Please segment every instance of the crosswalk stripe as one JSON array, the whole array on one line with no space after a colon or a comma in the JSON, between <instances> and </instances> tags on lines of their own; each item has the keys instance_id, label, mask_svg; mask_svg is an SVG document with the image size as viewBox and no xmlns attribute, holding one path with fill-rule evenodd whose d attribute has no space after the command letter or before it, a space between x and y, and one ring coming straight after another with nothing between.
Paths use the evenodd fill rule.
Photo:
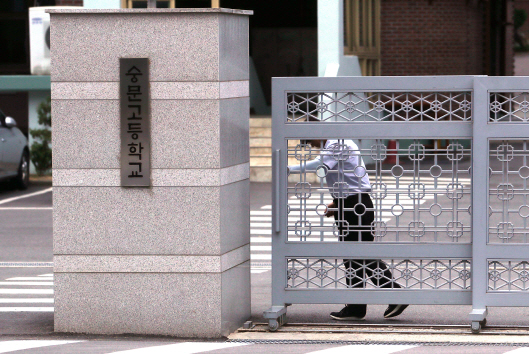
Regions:
<instances>
[{"instance_id":1,"label":"crosswalk stripe","mask_svg":"<svg viewBox=\"0 0 529 354\"><path fill-rule=\"evenodd\" d=\"M54 307L0 307L0 312L54 312Z\"/></svg>"},{"instance_id":2,"label":"crosswalk stripe","mask_svg":"<svg viewBox=\"0 0 529 354\"><path fill-rule=\"evenodd\" d=\"M79 341L49 340L14 340L12 341L0 341L0 353L6 353L10 352L36 348L68 344L81 342L83 341Z\"/></svg>"},{"instance_id":3,"label":"crosswalk stripe","mask_svg":"<svg viewBox=\"0 0 529 354\"><path fill-rule=\"evenodd\" d=\"M265 215L263 216L270 215L272 214L271 210L269 211L252 211L254 210L250 211L250 217L252 216Z\"/></svg>"},{"instance_id":4,"label":"crosswalk stripe","mask_svg":"<svg viewBox=\"0 0 529 354\"><path fill-rule=\"evenodd\" d=\"M53 294L53 289L0 289L0 294Z\"/></svg>"},{"instance_id":5,"label":"crosswalk stripe","mask_svg":"<svg viewBox=\"0 0 529 354\"><path fill-rule=\"evenodd\" d=\"M271 251L272 249L272 247L270 246L250 246L250 250L253 251Z\"/></svg>"},{"instance_id":6,"label":"crosswalk stripe","mask_svg":"<svg viewBox=\"0 0 529 354\"><path fill-rule=\"evenodd\" d=\"M261 230L258 230L250 229L250 234L253 235L271 235L272 233L270 229L266 230L265 229Z\"/></svg>"},{"instance_id":7,"label":"crosswalk stripe","mask_svg":"<svg viewBox=\"0 0 529 354\"><path fill-rule=\"evenodd\" d=\"M258 274L263 273L269 271L269 269L252 269L251 272L253 274Z\"/></svg>"},{"instance_id":8,"label":"crosswalk stripe","mask_svg":"<svg viewBox=\"0 0 529 354\"><path fill-rule=\"evenodd\" d=\"M254 243L270 243L272 242L271 237L251 237L251 244Z\"/></svg>"},{"instance_id":9,"label":"crosswalk stripe","mask_svg":"<svg viewBox=\"0 0 529 354\"><path fill-rule=\"evenodd\" d=\"M186 342L182 343L178 343L174 344L150 347L134 349L122 351L113 352L113 354L172 354L176 353L181 354L191 354L235 347L248 345L250 344L244 343L216 343L194 342Z\"/></svg>"},{"instance_id":10,"label":"crosswalk stripe","mask_svg":"<svg viewBox=\"0 0 529 354\"><path fill-rule=\"evenodd\" d=\"M52 298L0 298L0 303L54 303L54 299Z\"/></svg>"},{"instance_id":11,"label":"crosswalk stripe","mask_svg":"<svg viewBox=\"0 0 529 354\"><path fill-rule=\"evenodd\" d=\"M414 345L346 345L348 346L343 346L326 349L322 350L314 351L306 353L307 354L340 354L344 353L367 354L387 354L394 353L413 348L418 347Z\"/></svg>"},{"instance_id":12,"label":"crosswalk stripe","mask_svg":"<svg viewBox=\"0 0 529 354\"><path fill-rule=\"evenodd\" d=\"M520 348L505 352L504 354L529 354L529 348L525 347L521 348Z\"/></svg>"},{"instance_id":13,"label":"crosswalk stripe","mask_svg":"<svg viewBox=\"0 0 529 354\"><path fill-rule=\"evenodd\" d=\"M251 254L250 256L251 260L271 260L271 254Z\"/></svg>"},{"instance_id":14,"label":"crosswalk stripe","mask_svg":"<svg viewBox=\"0 0 529 354\"><path fill-rule=\"evenodd\" d=\"M42 277L38 276L36 277L19 277L9 278L5 280L8 281L39 281L48 280L52 281L53 279L53 277Z\"/></svg>"},{"instance_id":15,"label":"crosswalk stripe","mask_svg":"<svg viewBox=\"0 0 529 354\"><path fill-rule=\"evenodd\" d=\"M0 286L5 285L10 286L21 286L19 285L26 286L53 286L53 281L42 281L38 282L34 281L7 281L5 282L0 282Z\"/></svg>"},{"instance_id":16,"label":"crosswalk stripe","mask_svg":"<svg viewBox=\"0 0 529 354\"><path fill-rule=\"evenodd\" d=\"M0 207L0 210L51 210L54 208L52 207Z\"/></svg>"},{"instance_id":17,"label":"crosswalk stripe","mask_svg":"<svg viewBox=\"0 0 529 354\"><path fill-rule=\"evenodd\" d=\"M4 281L0 281L0 295L0 304L3 304L0 308L0 313L11 312L54 312L54 300L53 296L54 292L53 288L49 289L54 286L53 278L53 274L43 274L38 276L16 277L9 278ZM17 295L41 295L41 297L22 297ZM42 295L49 295L49 297L42 297ZM28 287L40 287L38 288L26 288Z\"/></svg>"}]
</instances>

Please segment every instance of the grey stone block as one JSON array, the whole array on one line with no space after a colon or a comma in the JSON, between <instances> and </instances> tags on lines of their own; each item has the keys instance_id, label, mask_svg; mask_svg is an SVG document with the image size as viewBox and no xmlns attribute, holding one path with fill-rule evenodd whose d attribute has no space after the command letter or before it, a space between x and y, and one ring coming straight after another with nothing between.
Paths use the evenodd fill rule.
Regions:
<instances>
[{"instance_id":1,"label":"grey stone block","mask_svg":"<svg viewBox=\"0 0 529 354\"><path fill-rule=\"evenodd\" d=\"M152 105L152 119L151 124L152 146L152 168L216 168L221 167L219 146L221 145L219 134L219 101L213 100L153 100Z\"/></svg>"},{"instance_id":2,"label":"grey stone block","mask_svg":"<svg viewBox=\"0 0 529 354\"><path fill-rule=\"evenodd\" d=\"M222 273L209 274L147 273L55 273L55 331L60 332L103 334L118 334L129 333L167 335L185 337L213 338L222 336Z\"/></svg>"},{"instance_id":3,"label":"grey stone block","mask_svg":"<svg viewBox=\"0 0 529 354\"><path fill-rule=\"evenodd\" d=\"M219 42L220 56L220 81L235 80L249 80L249 39L248 35L249 31L249 25L247 16L220 16L219 20L220 24Z\"/></svg>"},{"instance_id":4,"label":"grey stone block","mask_svg":"<svg viewBox=\"0 0 529 354\"><path fill-rule=\"evenodd\" d=\"M249 97L249 81L226 81L224 82L151 82L151 95L152 99L168 99L172 100L189 99L199 100L206 99L221 99L226 98Z\"/></svg>"},{"instance_id":5,"label":"grey stone block","mask_svg":"<svg viewBox=\"0 0 529 354\"><path fill-rule=\"evenodd\" d=\"M119 100L119 82L53 82L51 85L51 98L54 100L68 99L77 100L93 100L110 99Z\"/></svg>"},{"instance_id":6,"label":"grey stone block","mask_svg":"<svg viewBox=\"0 0 529 354\"><path fill-rule=\"evenodd\" d=\"M249 161L249 98L235 98L233 99L220 100L220 166L223 167L244 163Z\"/></svg>"},{"instance_id":7,"label":"grey stone block","mask_svg":"<svg viewBox=\"0 0 529 354\"><path fill-rule=\"evenodd\" d=\"M249 81L228 81L220 82L216 81L202 82L156 82L150 81L151 92L150 97L154 100L158 99L185 100L191 99L195 100L212 99L219 99L245 97L249 97ZM55 100L119 100L119 82L53 82L51 85L51 97Z\"/></svg>"},{"instance_id":8,"label":"grey stone block","mask_svg":"<svg viewBox=\"0 0 529 354\"><path fill-rule=\"evenodd\" d=\"M250 260L250 248L249 242L243 246L218 256L186 255L97 255L55 255L53 259L55 273L178 273L219 273L230 269Z\"/></svg>"},{"instance_id":9,"label":"grey stone block","mask_svg":"<svg viewBox=\"0 0 529 354\"><path fill-rule=\"evenodd\" d=\"M149 189L110 187L55 187L53 195L54 213L53 221L54 233L54 254L112 254L161 255L165 254L178 255L219 255L221 250L220 243L220 187L154 187Z\"/></svg>"},{"instance_id":10,"label":"grey stone block","mask_svg":"<svg viewBox=\"0 0 529 354\"><path fill-rule=\"evenodd\" d=\"M53 63L51 70L52 81L119 81L119 57L144 57L151 58L150 68L152 81L217 81L219 76L218 13L149 13L144 15L119 13L51 14L51 59ZM82 45L72 45L72 43L82 43Z\"/></svg>"},{"instance_id":11,"label":"grey stone block","mask_svg":"<svg viewBox=\"0 0 529 354\"><path fill-rule=\"evenodd\" d=\"M249 81L224 81L219 83L220 89L219 95L221 99L233 98L244 97L249 97Z\"/></svg>"},{"instance_id":12,"label":"grey stone block","mask_svg":"<svg viewBox=\"0 0 529 354\"><path fill-rule=\"evenodd\" d=\"M251 285L250 262L246 262L236 267L230 269L222 274L222 335L226 336L241 327L243 323L251 317Z\"/></svg>"},{"instance_id":13,"label":"grey stone block","mask_svg":"<svg viewBox=\"0 0 529 354\"><path fill-rule=\"evenodd\" d=\"M221 253L228 252L250 242L250 190L249 179L220 187L220 231L221 229L220 237Z\"/></svg>"},{"instance_id":14,"label":"grey stone block","mask_svg":"<svg viewBox=\"0 0 529 354\"><path fill-rule=\"evenodd\" d=\"M147 13L220 13L233 14L250 15L254 14L252 10L246 10L223 8L176 8L170 9L166 8L122 9L98 9L76 8L50 8L45 11L51 14L105 14L128 13L140 15Z\"/></svg>"},{"instance_id":15,"label":"grey stone block","mask_svg":"<svg viewBox=\"0 0 529 354\"><path fill-rule=\"evenodd\" d=\"M51 40L52 46L51 59L54 64L51 69L52 81L118 81L119 57L151 57L151 81L209 81L248 80L248 17L244 15L216 12L180 12L172 11L136 13L126 12L90 12L78 13L71 13L67 15L55 12L51 14ZM219 30L227 32L219 36ZM221 68L220 60L226 61ZM72 43L81 43L84 45L72 45Z\"/></svg>"},{"instance_id":16,"label":"grey stone block","mask_svg":"<svg viewBox=\"0 0 529 354\"><path fill-rule=\"evenodd\" d=\"M249 178L249 162L220 169L152 169L151 179L153 187L162 187L185 186L189 187L202 186L220 186L237 182ZM53 185L56 187L70 187L74 186L83 187L121 187L120 169L59 169L55 168L53 171Z\"/></svg>"},{"instance_id":17,"label":"grey stone block","mask_svg":"<svg viewBox=\"0 0 529 354\"><path fill-rule=\"evenodd\" d=\"M119 133L120 129L119 122L119 104L117 100L88 100L84 101L72 100L52 100L53 128L53 168L119 168L120 150Z\"/></svg>"},{"instance_id":18,"label":"grey stone block","mask_svg":"<svg viewBox=\"0 0 529 354\"><path fill-rule=\"evenodd\" d=\"M151 105L151 168L196 168L220 168L219 100L152 100ZM54 168L120 168L119 101L115 100L53 100L52 107L54 122L54 147L53 164ZM238 137L244 135L244 128L238 128L235 124L244 124L237 122L233 124L233 129L239 129L239 133L228 133ZM227 116L226 121L236 119ZM234 142L226 141L228 145Z\"/></svg>"}]
</instances>

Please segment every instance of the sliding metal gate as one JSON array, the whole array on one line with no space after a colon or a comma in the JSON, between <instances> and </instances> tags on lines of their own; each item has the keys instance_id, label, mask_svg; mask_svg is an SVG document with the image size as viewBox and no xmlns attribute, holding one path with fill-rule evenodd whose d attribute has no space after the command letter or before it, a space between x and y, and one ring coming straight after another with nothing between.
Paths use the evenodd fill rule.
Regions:
<instances>
[{"instance_id":1,"label":"sliding metal gate","mask_svg":"<svg viewBox=\"0 0 529 354\"><path fill-rule=\"evenodd\" d=\"M430 77L273 78L273 212L272 235L272 306L264 315L273 331L286 321L286 307L293 303L334 304L473 304L470 316L473 331L477 332L486 319L486 306L523 306L529 302L529 209L527 181L529 174L529 138L529 82L521 78L497 78L462 76ZM360 216L370 209L375 212L375 220L369 225L374 242L341 242L341 233L346 222L339 217L337 221L325 216L328 204L349 194L342 178L345 172L360 180L368 174L373 208L359 203L350 210ZM345 161L350 154L360 154L366 164L344 172ZM307 140L337 140L331 151L311 146ZM313 168L308 162L323 155L334 160L332 169L322 163ZM352 151L345 140L355 140L358 150ZM358 232L356 225L345 225L350 232ZM338 182L329 187L327 179ZM300 169L287 169L298 164Z\"/></svg>"}]
</instances>

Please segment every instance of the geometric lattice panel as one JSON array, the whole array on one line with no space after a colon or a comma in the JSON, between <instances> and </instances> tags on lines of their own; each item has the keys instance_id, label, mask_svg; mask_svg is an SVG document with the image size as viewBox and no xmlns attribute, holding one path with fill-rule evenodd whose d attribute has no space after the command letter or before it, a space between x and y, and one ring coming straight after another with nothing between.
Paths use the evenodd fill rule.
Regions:
<instances>
[{"instance_id":1,"label":"geometric lattice panel","mask_svg":"<svg viewBox=\"0 0 529 354\"><path fill-rule=\"evenodd\" d=\"M422 290L430 289L441 290L469 290L471 286L471 260L454 259L445 259L438 260L430 259L401 259L383 260L338 259L296 258L288 258L287 263L287 288L318 289L389 289Z\"/></svg>"},{"instance_id":2,"label":"geometric lattice panel","mask_svg":"<svg viewBox=\"0 0 529 354\"><path fill-rule=\"evenodd\" d=\"M374 221L367 225L376 242L417 243L471 243L471 141L459 139L447 140L395 140L395 146L388 147L388 141L376 139L363 147L346 153L361 155L364 160L370 159L374 163L365 167L359 166L349 171L343 161L344 152L340 150L340 139L336 148L329 148L325 151L313 147L310 143L297 140L289 140L288 165L301 165L301 170L289 172L289 184L287 188L287 220L288 242L339 242L343 236L337 225L346 225L347 232L360 233L360 225L349 224L345 217L327 217L328 205L336 198L345 197L356 192L347 190L347 186L328 186L327 177L333 176L333 180L343 181L346 172L359 180L367 176L371 189L363 191L370 195L373 206L361 204L343 208L344 212L362 215L367 212L374 212ZM336 167L330 170L321 162L315 166L309 162L318 158L323 159L324 154L336 156ZM389 157L394 157L395 163L390 164L382 163ZM339 189L343 196L337 194Z\"/></svg>"},{"instance_id":3,"label":"geometric lattice panel","mask_svg":"<svg viewBox=\"0 0 529 354\"><path fill-rule=\"evenodd\" d=\"M299 123L315 119L323 121L344 121L365 122L382 121L401 122L416 121L420 122L433 121L471 121L472 115L471 92L415 92L411 93L395 92L377 92L373 93L359 92L309 93L293 92L287 94L287 102L286 111L287 121Z\"/></svg>"},{"instance_id":4,"label":"geometric lattice panel","mask_svg":"<svg viewBox=\"0 0 529 354\"><path fill-rule=\"evenodd\" d=\"M488 291L529 291L529 261L511 260L489 260L488 285Z\"/></svg>"},{"instance_id":5,"label":"geometric lattice panel","mask_svg":"<svg viewBox=\"0 0 529 354\"><path fill-rule=\"evenodd\" d=\"M489 121L493 123L523 123L529 121L529 92L495 92L490 94L490 99L489 108L491 113Z\"/></svg>"},{"instance_id":6,"label":"geometric lattice panel","mask_svg":"<svg viewBox=\"0 0 529 354\"><path fill-rule=\"evenodd\" d=\"M529 141L525 140L490 141L489 154L489 243L529 243L529 187L528 183L529 175Z\"/></svg>"}]
</instances>

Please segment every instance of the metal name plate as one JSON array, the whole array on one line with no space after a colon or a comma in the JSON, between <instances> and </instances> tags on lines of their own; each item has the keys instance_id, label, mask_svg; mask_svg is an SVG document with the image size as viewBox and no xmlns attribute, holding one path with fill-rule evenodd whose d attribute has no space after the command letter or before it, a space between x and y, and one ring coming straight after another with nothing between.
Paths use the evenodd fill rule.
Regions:
<instances>
[{"instance_id":1,"label":"metal name plate","mask_svg":"<svg viewBox=\"0 0 529 354\"><path fill-rule=\"evenodd\" d=\"M120 113L121 121L120 125L121 131L121 186L128 187L151 187L150 157L150 145L151 141L150 132L150 103L149 70L149 58L120 58Z\"/></svg>"}]
</instances>

